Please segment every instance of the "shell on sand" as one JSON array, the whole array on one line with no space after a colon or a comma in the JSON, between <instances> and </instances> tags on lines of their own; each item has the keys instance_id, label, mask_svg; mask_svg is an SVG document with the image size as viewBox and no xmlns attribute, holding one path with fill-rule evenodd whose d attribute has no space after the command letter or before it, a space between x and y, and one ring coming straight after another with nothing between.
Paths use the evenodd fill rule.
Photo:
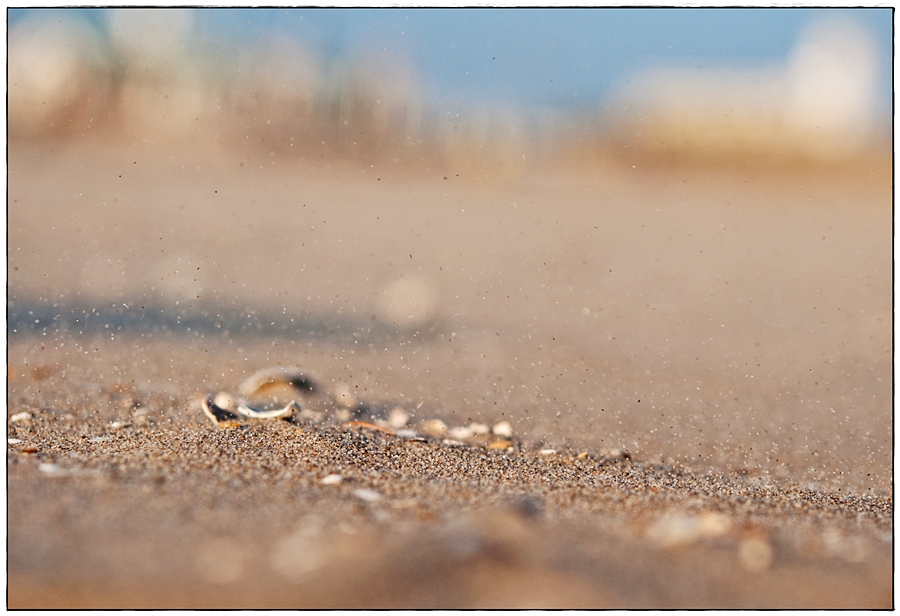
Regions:
<instances>
[{"instance_id":1,"label":"shell on sand","mask_svg":"<svg viewBox=\"0 0 900 616\"><path fill-rule=\"evenodd\" d=\"M218 407L211 398L207 397L201 401L201 405L204 412L214 424L220 427L224 427L239 420L239 416L228 410Z\"/></svg>"},{"instance_id":2,"label":"shell on sand","mask_svg":"<svg viewBox=\"0 0 900 616\"><path fill-rule=\"evenodd\" d=\"M248 418L263 419L285 418L291 416L295 411L300 412L300 407L296 402L292 401L283 408L279 409L263 410L250 407L244 404L239 404L236 409L238 413Z\"/></svg>"},{"instance_id":3,"label":"shell on sand","mask_svg":"<svg viewBox=\"0 0 900 616\"><path fill-rule=\"evenodd\" d=\"M241 396L250 397L263 395L272 390L288 386L302 393L314 393L320 389L315 379L298 368L291 366L286 367L278 366L257 371L241 382L238 389Z\"/></svg>"}]
</instances>

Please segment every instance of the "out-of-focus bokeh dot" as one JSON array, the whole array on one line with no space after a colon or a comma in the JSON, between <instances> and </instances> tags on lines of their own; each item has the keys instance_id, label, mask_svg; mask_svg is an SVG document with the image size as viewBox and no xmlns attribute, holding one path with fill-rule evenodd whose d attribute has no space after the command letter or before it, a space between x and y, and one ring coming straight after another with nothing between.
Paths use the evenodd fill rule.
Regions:
<instances>
[{"instance_id":1,"label":"out-of-focus bokeh dot","mask_svg":"<svg viewBox=\"0 0 900 616\"><path fill-rule=\"evenodd\" d=\"M12 138L73 138L90 133L141 144L255 148L283 154L341 159L356 158L440 167L467 175L517 178L532 165L610 157L716 161L729 157L789 160L846 161L877 148L890 150L891 10L564 10L124 9L12 9L9 13L9 131Z\"/></svg>"}]
</instances>

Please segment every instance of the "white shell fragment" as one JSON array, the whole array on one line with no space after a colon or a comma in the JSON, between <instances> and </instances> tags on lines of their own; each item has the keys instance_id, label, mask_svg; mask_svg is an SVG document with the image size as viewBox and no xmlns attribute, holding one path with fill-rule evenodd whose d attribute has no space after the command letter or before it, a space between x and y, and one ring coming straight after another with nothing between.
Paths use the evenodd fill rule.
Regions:
<instances>
[{"instance_id":1,"label":"white shell fragment","mask_svg":"<svg viewBox=\"0 0 900 616\"><path fill-rule=\"evenodd\" d=\"M290 417L295 411L300 412L299 406L296 402L292 401L282 409L262 410L253 408L243 404L238 404L236 411L243 416L256 419L269 419Z\"/></svg>"},{"instance_id":2,"label":"white shell fragment","mask_svg":"<svg viewBox=\"0 0 900 616\"><path fill-rule=\"evenodd\" d=\"M423 440L419 433L414 430L410 429L400 429L395 432L396 437L411 439L419 440Z\"/></svg>"},{"instance_id":3,"label":"white shell fragment","mask_svg":"<svg viewBox=\"0 0 900 616\"><path fill-rule=\"evenodd\" d=\"M382 499L382 495L375 491L368 489L363 488L354 490L354 495L362 500L369 502L374 502L378 501Z\"/></svg>"},{"instance_id":4,"label":"white shell fragment","mask_svg":"<svg viewBox=\"0 0 900 616\"><path fill-rule=\"evenodd\" d=\"M697 515L673 513L664 515L646 529L646 537L662 548L670 548L690 545L701 540L714 539L727 535L731 530L732 526L730 518L717 512L704 512Z\"/></svg>"},{"instance_id":5,"label":"white shell fragment","mask_svg":"<svg viewBox=\"0 0 900 616\"><path fill-rule=\"evenodd\" d=\"M30 420L33 416L27 412L21 412L10 416L9 420L14 423L16 423Z\"/></svg>"},{"instance_id":6,"label":"white shell fragment","mask_svg":"<svg viewBox=\"0 0 900 616\"><path fill-rule=\"evenodd\" d=\"M15 438L8 438L8 444L20 444L24 442L23 440Z\"/></svg>"},{"instance_id":7,"label":"white shell fragment","mask_svg":"<svg viewBox=\"0 0 900 616\"><path fill-rule=\"evenodd\" d=\"M502 421L493 426L492 431L494 435L503 437L507 438L511 437L513 432L511 424L507 421Z\"/></svg>"},{"instance_id":8,"label":"white shell fragment","mask_svg":"<svg viewBox=\"0 0 900 616\"><path fill-rule=\"evenodd\" d=\"M410 417L408 413L401 407L398 406L393 408L388 419L388 426L396 430L396 429L400 429L405 427L409 421Z\"/></svg>"},{"instance_id":9,"label":"white shell fragment","mask_svg":"<svg viewBox=\"0 0 900 616\"><path fill-rule=\"evenodd\" d=\"M330 474L321 479L320 483L323 485L335 485L339 484L343 481L343 477L339 474Z\"/></svg>"},{"instance_id":10,"label":"white shell fragment","mask_svg":"<svg viewBox=\"0 0 900 616\"><path fill-rule=\"evenodd\" d=\"M213 400L216 406L225 410L234 411L238 403L238 402L234 396L226 392L219 392Z\"/></svg>"},{"instance_id":11,"label":"white shell fragment","mask_svg":"<svg viewBox=\"0 0 900 616\"><path fill-rule=\"evenodd\" d=\"M218 407L211 398L204 398L201 403L204 412L215 425L220 426L227 423L237 421L240 417L229 410Z\"/></svg>"},{"instance_id":12,"label":"white shell fragment","mask_svg":"<svg viewBox=\"0 0 900 616\"><path fill-rule=\"evenodd\" d=\"M485 424L472 422L469 426L469 428L474 435L485 435L490 433L490 428Z\"/></svg>"},{"instance_id":13,"label":"white shell fragment","mask_svg":"<svg viewBox=\"0 0 900 616\"><path fill-rule=\"evenodd\" d=\"M242 381L238 388L239 395L250 397L264 395L269 390L287 386L303 393L315 393L319 388L315 380L297 367L291 366L284 367L280 366L258 371Z\"/></svg>"},{"instance_id":14,"label":"white shell fragment","mask_svg":"<svg viewBox=\"0 0 900 616\"><path fill-rule=\"evenodd\" d=\"M543 449L538 452L540 454L538 455L547 456L554 455L558 452L554 449Z\"/></svg>"}]
</instances>

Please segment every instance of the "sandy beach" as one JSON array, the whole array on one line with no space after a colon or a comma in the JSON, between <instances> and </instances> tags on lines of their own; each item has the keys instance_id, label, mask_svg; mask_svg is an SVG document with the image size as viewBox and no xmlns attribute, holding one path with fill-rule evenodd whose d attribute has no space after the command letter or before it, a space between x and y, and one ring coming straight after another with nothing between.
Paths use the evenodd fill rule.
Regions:
<instances>
[{"instance_id":1,"label":"sandy beach","mask_svg":"<svg viewBox=\"0 0 900 616\"><path fill-rule=\"evenodd\" d=\"M483 176L450 168L299 158L259 149L158 148L78 138L67 141L11 141L9 150L8 253L8 607L13 608L389 607L884 608L893 607L892 192L889 160L776 169L740 162L696 166L597 157ZM296 395L302 410L289 420L243 420L233 427L217 427L204 414L199 401L220 392L236 393L241 382L260 369L296 365L316 379L321 396ZM389 426L395 408L408 418ZM512 435L490 430L506 421Z\"/></svg>"}]
</instances>

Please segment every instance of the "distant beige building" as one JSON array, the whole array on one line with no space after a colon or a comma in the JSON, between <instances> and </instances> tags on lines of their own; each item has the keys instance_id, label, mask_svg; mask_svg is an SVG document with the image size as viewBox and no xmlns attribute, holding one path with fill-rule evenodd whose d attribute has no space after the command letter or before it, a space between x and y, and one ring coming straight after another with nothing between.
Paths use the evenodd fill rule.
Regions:
<instances>
[{"instance_id":1,"label":"distant beige building","mask_svg":"<svg viewBox=\"0 0 900 616\"><path fill-rule=\"evenodd\" d=\"M617 127L617 138L629 146L648 153L691 152L712 154L767 153L828 159L839 159L853 156L870 141L876 118L877 57L871 35L855 21L834 18L813 23L801 37L786 64L763 69L731 70L694 68L650 70L638 76L619 94L614 107L613 120Z\"/></svg>"}]
</instances>

